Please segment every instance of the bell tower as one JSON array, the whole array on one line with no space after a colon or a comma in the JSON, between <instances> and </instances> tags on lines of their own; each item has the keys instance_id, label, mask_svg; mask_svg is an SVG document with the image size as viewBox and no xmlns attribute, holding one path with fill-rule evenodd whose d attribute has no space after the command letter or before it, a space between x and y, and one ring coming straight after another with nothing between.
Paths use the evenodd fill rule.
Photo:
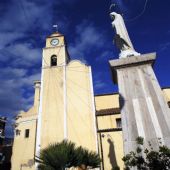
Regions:
<instances>
[{"instance_id":1,"label":"bell tower","mask_svg":"<svg viewBox=\"0 0 170 170\"><path fill-rule=\"evenodd\" d=\"M50 144L60 142L64 139L68 139L75 143L79 146L83 146L91 150L97 151L97 139L95 121L94 92L93 94L91 67L85 64L78 60L70 60L67 50L65 39L63 35L59 33L54 33L50 36L46 38L46 46L43 50L42 66L41 83L40 103L39 107L38 120L36 142L36 155L38 156L40 150L46 147ZM86 140L84 140L84 136L86 136Z\"/></svg>"},{"instance_id":2,"label":"bell tower","mask_svg":"<svg viewBox=\"0 0 170 170\"><path fill-rule=\"evenodd\" d=\"M68 54L66 48L66 44L65 39L63 35L57 32L55 33L54 33L48 37L47 36L46 42L46 46L43 50L43 67L62 66L67 64L65 63L68 63L69 59Z\"/></svg>"},{"instance_id":3,"label":"bell tower","mask_svg":"<svg viewBox=\"0 0 170 170\"><path fill-rule=\"evenodd\" d=\"M63 35L57 32L46 38L46 45L44 49L43 48L42 61L41 87L40 102L39 110L38 119L37 133L36 152L45 147L50 143L54 143L55 142L60 141L66 137L66 120L65 122L66 109L66 66L69 61L69 56L67 51L65 39Z\"/></svg>"}]
</instances>

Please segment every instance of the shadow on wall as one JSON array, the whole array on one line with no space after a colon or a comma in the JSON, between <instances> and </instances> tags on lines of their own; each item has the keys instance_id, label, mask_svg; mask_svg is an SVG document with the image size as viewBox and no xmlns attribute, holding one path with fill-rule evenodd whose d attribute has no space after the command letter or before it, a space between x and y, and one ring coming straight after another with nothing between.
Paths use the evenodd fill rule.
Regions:
<instances>
[{"instance_id":1,"label":"shadow on wall","mask_svg":"<svg viewBox=\"0 0 170 170\"><path fill-rule=\"evenodd\" d=\"M113 169L117 167L118 167L116 157L114 143L111 139L107 139L107 141L109 144L109 152L108 156Z\"/></svg>"},{"instance_id":2,"label":"shadow on wall","mask_svg":"<svg viewBox=\"0 0 170 170\"><path fill-rule=\"evenodd\" d=\"M125 100L123 96L121 96L123 95L119 93L119 98L120 110L122 110L125 104Z\"/></svg>"}]
</instances>

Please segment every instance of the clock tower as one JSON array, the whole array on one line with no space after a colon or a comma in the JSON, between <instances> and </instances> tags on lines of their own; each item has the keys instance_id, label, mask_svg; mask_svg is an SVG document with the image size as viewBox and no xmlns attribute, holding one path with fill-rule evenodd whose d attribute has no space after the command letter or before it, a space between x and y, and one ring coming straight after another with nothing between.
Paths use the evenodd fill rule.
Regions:
<instances>
[{"instance_id":1,"label":"clock tower","mask_svg":"<svg viewBox=\"0 0 170 170\"><path fill-rule=\"evenodd\" d=\"M91 150L97 151L97 140L95 120L95 116L94 97L92 83L91 71L91 67L84 64L77 60L70 60L67 50L65 39L63 35L59 33L54 33L50 36L46 38L46 46L43 50L41 82L40 104L39 108L36 141L36 155L38 155L39 151L47 146L51 143L61 142L64 138L76 143L79 146L83 146ZM84 136L86 136L86 140L84 140Z\"/></svg>"},{"instance_id":2,"label":"clock tower","mask_svg":"<svg viewBox=\"0 0 170 170\"><path fill-rule=\"evenodd\" d=\"M37 136L36 149L37 153L42 148L46 147L50 143L60 141L66 137L66 133L64 129L66 129L66 122L64 121L66 114L66 66L69 61L68 53L66 47L65 39L63 35L57 32L49 36L46 40L46 46L43 50L42 59L42 65L41 86L40 103L38 117Z\"/></svg>"},{"instance_id":3,"label":"clock tower","mask_svg":"<svg viewBox=\"0 0 170 170\"><path fill-rule=\"evenodd\" d=\"M67 64L69 60L69 57L67 52L65 39L63 35L57 32L58 33L54 33L48 37L47 36L46 42L46 46L43 50L43 67L48 67L55 68L52 66L62 66Z\"/></svg>"}]
</instances>

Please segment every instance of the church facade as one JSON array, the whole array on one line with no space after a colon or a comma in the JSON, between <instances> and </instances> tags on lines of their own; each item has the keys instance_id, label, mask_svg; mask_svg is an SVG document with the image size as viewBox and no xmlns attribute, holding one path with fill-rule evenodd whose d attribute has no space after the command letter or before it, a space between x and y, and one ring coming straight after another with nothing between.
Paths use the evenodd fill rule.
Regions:
<instances>
[{"instance_id":1,"label":"church facade","mask_svg":"<svg viewBox=\"0 0 170 170\"><path fill-rule=\"evenodd\" d=\"M94 96L91 68L80 61L76 60L71 60L68 53L65 38L61 33L55 33L46 38L46 46L43 50L42 59L42 64L41 81L35 81L34 84L35 89L34 100L34 104L32 108L26 112L20 112L16 118L14 144L13 143L12 164L12 170L35 170L36 166L34 159L35 155L38 155L40 150L46 147L51 143L59 142L65 139L75 142L77 146L82 146L99 153L102 159L101 166L101 170L112 170L112 168L118 166L123 170L123 163L122 159L123 155L123 148L122 131L119 101L119 94L103 94ZM162 90L167 101L170 105L170 87Z\"/></svg>"}]
</instances>

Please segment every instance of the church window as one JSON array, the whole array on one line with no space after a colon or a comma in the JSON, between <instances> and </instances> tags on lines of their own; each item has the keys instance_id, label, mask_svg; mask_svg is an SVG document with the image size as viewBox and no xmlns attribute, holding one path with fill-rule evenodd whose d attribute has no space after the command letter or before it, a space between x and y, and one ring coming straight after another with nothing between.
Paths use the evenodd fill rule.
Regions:
<instances>
[{"instance_id":1,"label":"church window","mask_svg":"<svg viewBox=\"0 0 170 170\"><path fill-rule=\"evenodd\" d=\"M18 129L15 130L16 136L19 136L21 131Z\"/></svg>"},{"instance_id":2,"label":"church window","mask_svg":"<svg viewBox=\"0 0 170 170\"><path fill-rule=\"evenodd\" d=\"M121 118L117 118L116 120L116 124L117 128L122 128Z\"/></svg>"},{"instance_id":3,"label":"church window","mask_svg":"<svg viewBox=\"0 0 170 170\"><path fill-rule=\"evenodd\" d=\"M25 138L29 138L29 129L26 129L25 132Z\"/></svg>"},{"instance_id":4,"label":"church window","mask_svg":"<svg viewBox=\"0 0 170 170\"><path fill-rule=\"evenodd\" d=\"M51 66L57 66L57 56L56 55L52 55L51 58Z\"/></svg>"}]
</instances>

